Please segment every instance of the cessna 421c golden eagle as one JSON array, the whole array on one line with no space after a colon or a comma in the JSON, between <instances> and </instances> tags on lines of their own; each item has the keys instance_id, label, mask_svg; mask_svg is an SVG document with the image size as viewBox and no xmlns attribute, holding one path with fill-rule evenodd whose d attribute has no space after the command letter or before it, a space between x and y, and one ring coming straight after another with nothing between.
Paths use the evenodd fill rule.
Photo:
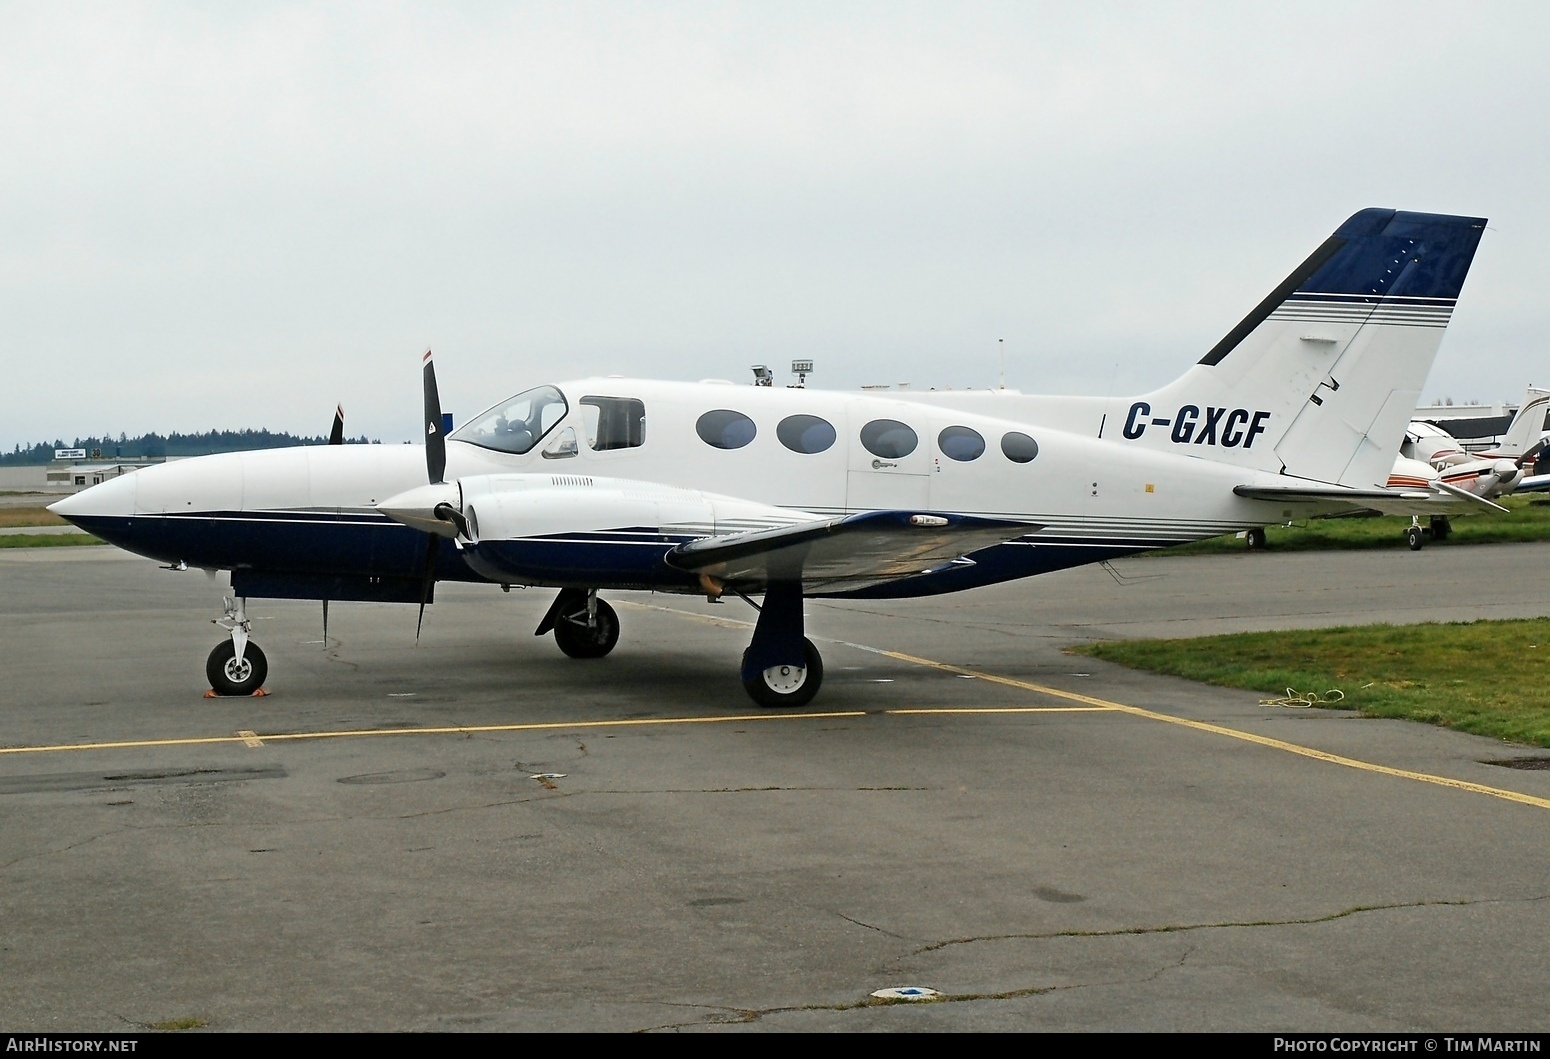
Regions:
<instances>
[{"instance_id":1,"label":"cessna 421c golden eagle","mask_svg":"<svg viewBox=\"0 0 1550 1059\"><path fill-rule=\"evenodd\" d=\"M1430 498L1431 491L1388 487L1390 471L1483 231L1484 219L1370 209L1354 214L1182 377L1156 391L1127 399L1035 396L993 391L870 394L592 377L535 386L496 404L445 438L430 355L424 358L425 446L336 445L215 455L160 465L98 485L53 505L52 510L111 543L164 562L232 573L223 640L209 656L206 673L220 694L251 693L266 679L267 661L249 635L246 598L429 603L440 580L558 588L539 627L573 658L606 656L619 638L619 619L599 591L627 589L763 598L740 678L761 706L803 706L822 681L821 656L804 634L803 597L906 598L958 591L1299 518Z\"/></svg>"}]
</instances>

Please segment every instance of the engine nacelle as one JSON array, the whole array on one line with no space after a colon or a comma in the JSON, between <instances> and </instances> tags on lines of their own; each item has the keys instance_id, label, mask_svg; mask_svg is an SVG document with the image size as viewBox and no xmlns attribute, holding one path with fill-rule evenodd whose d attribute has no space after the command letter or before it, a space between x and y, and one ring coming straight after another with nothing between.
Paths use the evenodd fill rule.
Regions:
<instances>
[{"instance_id":1,"label":"engine nacelle","mask_svg":"<svg viewBox=\"0 0 1550 1059\"><path fill-rule=\"evenodd\" d=\"M701 491L654 483L580 475L542 474L468 476L457 482L462 494L462 509L471 542L554 537L568 534L623 531L651 531L676 540L771 528L816 519L820 516Z\"/></svg>"}]
</instances>

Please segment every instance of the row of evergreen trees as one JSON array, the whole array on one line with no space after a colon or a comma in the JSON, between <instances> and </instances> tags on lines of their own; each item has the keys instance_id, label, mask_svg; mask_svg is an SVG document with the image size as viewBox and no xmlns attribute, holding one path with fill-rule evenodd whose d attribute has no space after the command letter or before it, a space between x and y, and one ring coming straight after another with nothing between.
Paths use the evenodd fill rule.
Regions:
<instances>
[{"instance_id":1,"label":"row of evergreen trees","mask_svg":"<svg viewBox=\"0 0 1550 1059\"><path fill-rule=\"evenodd\" d=\"M89 455L99 451L104 459L147 457L151 458L196 456L224 452L326 444L326 436L304 436L252 429L239 431L213 431L191 434L173 433L166 435L151 433L132 438L123 433L116 437L78 437L68 442L62 439L25 446L17 444L11 453L0 452L0 465L39 465L52 461L55 449L75 448L86 449ZM349 444L380 444L380 440L372 440L361 436L344 440Z\"/></svg>"}]
</instances>

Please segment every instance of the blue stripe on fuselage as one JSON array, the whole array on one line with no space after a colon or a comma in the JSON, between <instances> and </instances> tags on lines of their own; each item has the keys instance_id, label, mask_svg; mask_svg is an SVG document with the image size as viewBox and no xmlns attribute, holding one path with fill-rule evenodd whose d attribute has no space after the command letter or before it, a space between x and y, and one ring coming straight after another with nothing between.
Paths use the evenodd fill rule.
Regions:
<instances>
[{"instance_id":1,"label":"blue stripe on fuselage","mask_svg":"<svg viewBox=\"0 0 1550 1059\"><path fill-rule=\"evenodd\" d=\"M164 562L214 569L256 569L279 573L317 574L352 577L422 578L430 536L380 515L354 513L286 512L245 511L133 516L75 516L70 519L82 529L124 549ZM483 581L464 562L458 550L448 542L436 551L436 580Z\"/></svg>"},{"instance_id":2,"label":"blue stripe on fuselage","mask_svg":"<svg viewBox=\"0 0 1550 1059\"><path fill-rule=\"evenodd\" d=\"M80 516L72 519L81 528L130 551L168 563L181 562L197 567L350 578L421 579L429 535L371 513L279 512L248 511L120 517ZM651 529L624 529L480 543L457 548L447 541L437 550L435 580L680 591L697 591L697 576L668 566L662 557L688 537L660 534ZM955 592L1120 557L1172 544L1175 540L1139 538L1043 537L999 545L972 554L972 563L951 563L928 574L855 589L836 587L809 593L820 598L906 598Z\"/></svg>"}]
</instances>

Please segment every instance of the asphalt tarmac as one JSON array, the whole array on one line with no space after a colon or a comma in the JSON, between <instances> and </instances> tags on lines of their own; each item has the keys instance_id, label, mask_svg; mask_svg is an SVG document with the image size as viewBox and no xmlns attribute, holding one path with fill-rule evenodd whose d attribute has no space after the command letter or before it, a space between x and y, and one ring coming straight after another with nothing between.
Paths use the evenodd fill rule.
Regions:
<instances>
[{"instance_id":1,"label":"asphalt tarmac","mask_svg":"<svg viewBox=\"0 0 1550 1059\"><path fill-rule=\"evenodd\" d=\"M204 699L203 658L217 642L222 583L96 547L0 551L0 1031L132 1031L172 1024L223 1030L1022 1030L1547 1031L1550 978L1550 772L1501 765L1550 753L1413 724L1259 705L1259 695L1149 676L1062 652L1082 640L1353 623L1542 615L1550 611L1550 545L1508 545L1383 552L1137 559L944 598L877 604L810 601L808 628L826 658L827 682L813 706L790 714L754 708L736 679L752 613L743 603L615 593L624 636L606 660L574 662L531 633L553 593L442 585L417 647L413 607L335 604L324 644L317 604L254 601L255 635L271 662L267 698ZM934 1002L880 1003L869 994L893 986L937 990Z\"/></svg>"}]
</instances>

